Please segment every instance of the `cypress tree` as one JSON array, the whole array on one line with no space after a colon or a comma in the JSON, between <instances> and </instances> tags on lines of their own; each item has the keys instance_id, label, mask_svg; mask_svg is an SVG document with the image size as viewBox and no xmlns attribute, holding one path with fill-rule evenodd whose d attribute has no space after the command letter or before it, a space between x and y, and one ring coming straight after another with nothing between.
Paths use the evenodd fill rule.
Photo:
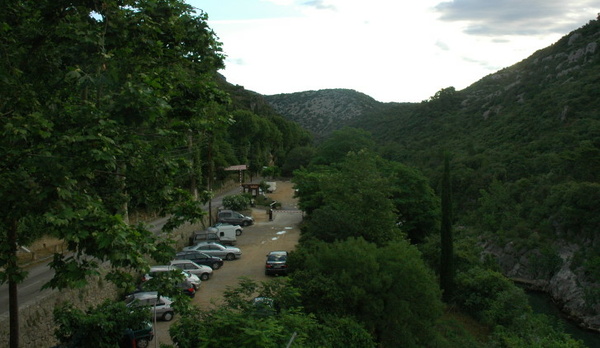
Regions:
<instances>
[{"instance_id":1,"label":"cypress tree","mask_svg":"<svg viewBox=\"0 0 600 348\"><path fill-rule=\"evenodd\" d=\"M441 228L441 246L440 279L440 286L443 291L443 299L446 303L451 300L454 288L454 256L453 247L452 224L452 205L451 198L450 175L449 155L446 153L444 160L444 169L442 181L441 204L442 211Z\"/></svg>"}]
</instances>

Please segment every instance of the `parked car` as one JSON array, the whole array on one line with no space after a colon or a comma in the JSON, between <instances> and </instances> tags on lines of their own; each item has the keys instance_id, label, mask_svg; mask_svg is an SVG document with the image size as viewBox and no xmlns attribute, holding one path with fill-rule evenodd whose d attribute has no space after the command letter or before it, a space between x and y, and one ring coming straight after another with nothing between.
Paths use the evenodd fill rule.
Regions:
<instances>
[{"instance_id":1,"label":"parked car","mask_svg":"<svg viewBox=\"0 0 600 348\"><path fill-rule=\"evenodd\" d=\"M285 251L271 251L267 256L265 267L265 274L268 275L280 275L278 274L287 275L288 270L287 263L287 259L288 253Z\"/></svg>"},{"instance_id":2,"label":"parked car","mask_svg":"<svg viewBox=\"0 0 600 348\"><path fill-rule=\"evenodd\" d=\"M171 305L173 302L170 298L158 295L159 292L153 291L151 292L139 292L128 295L125 300L127 306L129 307L138 306L149 307L152 312L158 318L165 321L169 321L173 319L175 312Z\"/></svg>"},{"instance_id":3,"label":"parked car","mask_svg":"<svg viewBox=\"0 0 600 348\"><path fill-rule=\"evenodd\" d=\"M224 246L220 244L212 242L202 242L193 246L189 246L182 249L185 251L192 250L196 250L204 253L209 255L223 258L227 260L233 260L240 257L242 253L240 249L235 247L228 246Z\"/></svg>"},{"instance_id":4,"label":"parked car","mask_svg":"<svg viewBox=\"0 0 600 348\"><path fill-rule=\"evenodd\" d=\"M159 266L152 266L149 272L143 277L142 281L147 281L153 278L157 273L161 272L178 271L182 272L184 276L186 281L192 284L196 291L201 285L201 281L199 277L195 275L174 266L168 265L161 265Z\"/></svg>"},{"instance_id":5,"label":"parked car","mask_svg":"<svg viewBox=\"0 0 600 348\"><path fill-rule=\"evenodd\" d=\"M119 346L121 348L146 348L150 346L150 342L154 337L153 327L150 322L142 323L138 329L126 329L121 343Z\"/></svg>"},{"instance_id":6,"label":"parked car","mask_svg":"<svg viewBox=\"0 0 600 348\"><path fill-rule=\"evenodd\" d=\"M220 244L227 245L235 245L237 241L237 236L240 236L243 232L243 228L238 225L234 225L227 223L217 223L203 231L195 232L191 240L192 244L196 244L200 242L216 242Z\"/></svg>"},{"instance_id":7,"label":"parked car","mask_svg":"<svg viewBox=\"0 0 600 348\"><path fill-rule=\"evenodd\" d=\"M269 316L273 315L279 312L279 307L273 298L260 296L256 297L252 300L252 304L254 309L254 314L262 317Z\"/></svg>"},{"instance_id":8,"label":"parked car","mask_svg":"<svg viewBox=\"0 0 600 348\"><path fill-rule=\"evenodd\" d=\"M239 236L243 233L243 228L238 224L234 224L226 222L217 222L207 230L214 232L218 232L221 239L223 239L223 234L224 232L227 236L231 238L232 235Z\"/></svg>"},{"instance_id":9,"label":"parked car","mask_svg":"<svg viewBox=\"0 0 600 348\"><path fill-rule=\"evenodd\" d=\"M142 292L159 291L164 291L159 284L155 283L152 281L142 281L138 286L135 293ZM190 297L190 298L194 298L196 293L196 289L192 283L186 280L184 280L177 284L176 283L176 287L181 290L183 294Z\"/></svg>"},{"instance_id":10,"label":"parked car","mask_svg":"<svg viewBox=\"0 0 600 348\"><path fill-rule=\"evenodd\" d=\"M126 328L122 330L123 334L121 339L115 347L122 348L146 348L150 346L150 342L154 337L153 324L149 321L141 322L131 328ZM53 348L71 348L88 347L94 343L90 341L88 336L81 332L72 332L70 339L66 342L50 347Z\"/></svg>"},{"instance_id":11,"label":"parked car","mask_svg":"<svg viewBox=\"0 0 600 348\"><path fill-rule=\"evenodd\" d=\"M254 222L253 218L232 210L220 210L217 215L217 222L229 223L233 225L248 226L253 224Z\"/></svg>"},{"instance_id":12,"label":"parked car","mask_svg":"<svg viewBox=\"0 0 600 348\"><path fill-rule=\"evenodd\" d=\"M222 243L218 235L215 230L211 232L208 230L204 230L206 231L196 231L190 239L190 246L196 244L200 242L208 241Z\"/></svg>"},{"instance_id":13,"label":"parked car","mask_svg":"<svg viewBox=\"0 0 600 348\"><path fill-rule=\"evenodd\" d=\"M205 265L200 265L190 260L171 260L171 265L197 276L203 281L208 280L212 274L214 270L210 267Z\"/></svg>"},{"instance_id":14,"label":"parked car","mask_svg":"<svg viewBox=\"0 0 600 348\"><path fill-rule=\"evenodd\" d=\"M176 253L174 260L190 260L196 263L201 265L205 265L210 267L214 270L221 268L223 264L223 259L219 257L210 256L200 251L194 250L186 250Z\"/></svg>"}]
</instances>

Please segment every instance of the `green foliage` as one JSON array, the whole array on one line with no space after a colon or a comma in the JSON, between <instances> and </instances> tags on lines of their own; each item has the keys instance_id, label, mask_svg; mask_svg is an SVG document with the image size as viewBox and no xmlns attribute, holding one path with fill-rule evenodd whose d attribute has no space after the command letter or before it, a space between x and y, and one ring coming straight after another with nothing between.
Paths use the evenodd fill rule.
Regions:
<instances>
[{"instance_id":1,"label":"green foliage","mask_svg":"<svg viewBox=\"0 0 600 348\"><path fill-rule=\"evenodd\" d=\"M259 283L246 279L242 279L237 287L227 289L224 295L224 303L215 309L190 312L180 318L170 329L171 337L178 347L210 347L214 346L227 347L283 347L293 339L293 347L375 347L369 335L358 323L350 318L336 318L329 321L318 321L314 316L303 313L299 305L298 291L281 280ZM256 304L253 300L257 296L268 298L273 302Z\"/></svg>"},{"instance_id":2,"label":"green foliage","mask_svg":"<svg viewBox=\"0 0 600 348\"><path fill-rule=\"evenodd\" d=\"M452 228L452 197L450 183L450 174L449 155L446 153L444 160L444 171L442 181L442 217L440 235L441 246L440 267L440 286L443 292L444 301L450 301L453 296L455 288L454 283L455 270L454 259L454 240Z\"/></svg>"},{"instance_id":3,"label":"green foliage","mask_svg":"<svg viewBox=\"0 0 600 348\"><path fill-rule=\"evenodd\" d=\"M310 219L306 225L306 234L324 241L342 240L349 237L360 237L380 245L399 237L400 233L396 226L396 218L392 202L389 198L391 194L391 187L388 180L378 171L376 160L367 152L362 151L358 153L349 153L344 159L337 164L335 172L330 172L328 176L321 179L319 186L322 197L322 204L310 214ZM302 186L298 185L299 189L302 190Z\"/></svg>"},{"instance_id":4,"label":"green foliage","mask_svg":"<svg viewBox=\"0 0 600 348\"><path fill-rule=\"evenodd\" d=\"M61 347L78 347L85 346L92 344L96 347L118 347L122 342L126 329L137 330L141 329L147 326L150 322L151 314L149 309L140 307L132 308L127 307L124 302L116 302L108 300L95 307L90 307L85 311L74 308L72 304L64 303L55 308L54 313L54 321L57 326L55 332L55 336L61 344Z\"/></svg>"},{"instance_id":5,"label":"green foliage","mask_svg":"<svg viewBox=\"0 0 600 348\"><path fill-rule=\"evenodd\" d=\"M380 160L377 164L382 173L390 178L391 198L397 214L396 222L406 234L411 242L417 244L423 242L428 235L438 232L440 217L440 201L430 185L428 179L415 169L397 162Z\"/></svg>"},{"instance_id":6,"label":"green foliage","mask_svg":"<svg viewBox=\"0 0 600 348\"><path fill-rule=\"evenodd\" d=\"M555 247L545 246L538 251L534 251L529 257L530 266L532 271L538 279L550 279L556 272L560 270L561 266L563 265L563 261Z\"/></svg>"},{"instance_id":7,"label":"green foliage","mask_svg":"<svg viewBox=\"0 0 600 348\"><path fill-rule=\"evenodd\" d=\"M379 247L362 239L349 238L345 240L332 243L316 242L305 245L290 256L291 267L296 270L292 275L293 283L302 288L303 303L308 311L314 313L320 318L324 316L352 316L372 333L379 343L386 346L401 342L407 347L428 345L435 335L435 323L441 314L440 292L435 279L428 268L424 264L417 249L404 240L393 242L383 247Z\"/></svg>"},{"instance_id":8,"label":"green foliage","mask_svg":"<svg viewBox=\"0 0 600 348\"><path fill-rule=\"evenodd\" d=\"M261 173L262 176L265 177L269 177L273 179L279 175L280 175L281 169L275 166L266 166L268 167L264 167Z\"/></svg>"},{"instance_id":9,"label":"green foliage","mask_svg":"<svg viewBox=\"0 0 600 348\"><path fill-rule=\"evenodd\" d=\"M250 206L251 202L250 198L246 195L242 194L238 194L236 195L232 195L223 197L222 203L225 208L230 210L241 211L248 209Z\"/></svg>"},{"instance_id":10,"label":"green foliage","mask_svg":"<svg viewBox=\"0 0 600 348\"><path fill-rule=\"evenodd\" d=\"M312 164L323 165L329 165L343 160L349 152L358 152L362 150L371 151L375 144L370 133L360 129L347 127L334 132L318 147L317 152L313 158Z\"/></svg>"},{"instance_id":11,"label":"green foliage","mask_svg":"<svg viewBox=\"0 0 600 348\"><path fill-rule=\"evenodd\" d=\"M283 176L290 177L295 170L307 167L314 156L316 151L315 147L305 146L300 146L294 148L290 150L286 156L285 162L281 165L281 173Z\"/></svg>"},{"instance_id":12,"label":"green foliage","mask_svg":"<svg viewBox=\"0 0 600 348\"><path fill-rule=\"evenodd\" d=\"M478 267L474 267L466 271L458 273L456 277L456 284L455 301L468 313L481 320L488 325L508 325L522 314L531 312L527 299L522 289L518 288L508 279L501 274L497 272Z\"/></svg>"},{"instance_id":13,"label":"green foliage","mask_svg":"<svg viewBox=\"0 0 600 348\"><path fill-rule=\"evenodd\" d=\"M580 235L591 237L596 236L597 232L600 228L600 209L597 203L600 198L600 183L586 182L567 182L553 187L547 200L548 209L554 213L551 217L552 219L560 229L569 234Z\"/></svg>"},{"instance_id":14,"label":"green foliage","mask_svg":"<svg viewBox=\"0 0 600 348\"><path fill-rule=\"evenodd\" d=\"M587 346L582 342L577 340L562 332L562 329L556 323L551 321L547 316L528 313L515 318L510 327L498 326L494 331L490 341L490 345L496 347L510 348L531 347L583 348Z\"/></svg>"}]
</instances>

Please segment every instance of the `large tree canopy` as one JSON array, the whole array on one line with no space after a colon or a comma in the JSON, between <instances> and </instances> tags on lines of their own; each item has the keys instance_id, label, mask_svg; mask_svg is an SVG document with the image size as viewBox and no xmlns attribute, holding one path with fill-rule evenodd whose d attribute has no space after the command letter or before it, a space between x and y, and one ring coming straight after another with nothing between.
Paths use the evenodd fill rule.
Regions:
<instances>
[{"instance_id":1,"label":"large tree canopy","mask_svg":"<svg viewBox=\"0 0 600 348\"><path fill-rule=\"evenodd\" d=\"M187 114L169 113L175 85L202 95L204 100L226 101L208 79L224 64L219 44L206 22L206 15L178 0L74 1L43 0L39 1L12 1L4 4L0 16L0 92L3 97L0 103L0 192L5 204L0 216L0 282L9 282L11 327L17 326L16 283L23 279L25 272L16 265L16 249L45 233L66 241L70 254L56 254L52 265L57 274L49 285L53 287L79 286L85 283L86 276L98 273L97 268L102 261L109 261L112 267L109 278L121 284L131 281L124 269L144 269L148 254L158 260L164 259L169 247L142 225L129 225L127 217L132 195L136 197L136 203L160 206L163 214L173 214L173 219L165 227L169 230L186 220L193 221L203 215L200 206L182 186L178 178L189 173L190 159L180 151L182 144L181 124L190 121ZM187 104L198 117L208 104L195 101ZM15 330L11 332L11 347L17 344Z\"/></svg>"},{"instance_id":2,"label":"large tree canopy","mask_svg":"<svg viewBox=\"0 0 600 348\"><path fill-rule=\"evenodd\" d=\"M384 247L380 247L361 238L350 238L344 241L329 243L322 242L307 244L291 257L291 267L296 270L293 274L293 284L302 289L302 299L307 311L316 313L318 317L331 315L341 317L352 317L365 326L383 346L395 346L398 341L405 347L431 346L435 339L435 324L442 311L441 295L436 279L424 263L417 249L404 240L393 242Z\"/></svg>"}]
</instances>

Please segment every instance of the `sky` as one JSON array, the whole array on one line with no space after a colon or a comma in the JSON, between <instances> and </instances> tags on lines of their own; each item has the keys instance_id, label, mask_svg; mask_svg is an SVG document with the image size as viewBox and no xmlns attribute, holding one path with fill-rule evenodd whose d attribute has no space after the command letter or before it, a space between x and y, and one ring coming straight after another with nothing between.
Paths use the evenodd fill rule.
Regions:
<instances>
[{"instance_id":1,"label":"sky","mask_svg":"<svg viewBox=\"0 0 600 348\"><path fill-rule=\"evenodd\" d=\"M264 95L268 95L334 88L352 89L368 95L381 102L418 102L426 100L443 88L453 87L460 91L484 77L527 58L536 51L551 45L570 32L597 18L600 8L600 0L367 0L184 0L189 4L207 14L209 27L215 32L226 56L225 69L220 71L230 83Z\"/></svg>"}]
</instances>

